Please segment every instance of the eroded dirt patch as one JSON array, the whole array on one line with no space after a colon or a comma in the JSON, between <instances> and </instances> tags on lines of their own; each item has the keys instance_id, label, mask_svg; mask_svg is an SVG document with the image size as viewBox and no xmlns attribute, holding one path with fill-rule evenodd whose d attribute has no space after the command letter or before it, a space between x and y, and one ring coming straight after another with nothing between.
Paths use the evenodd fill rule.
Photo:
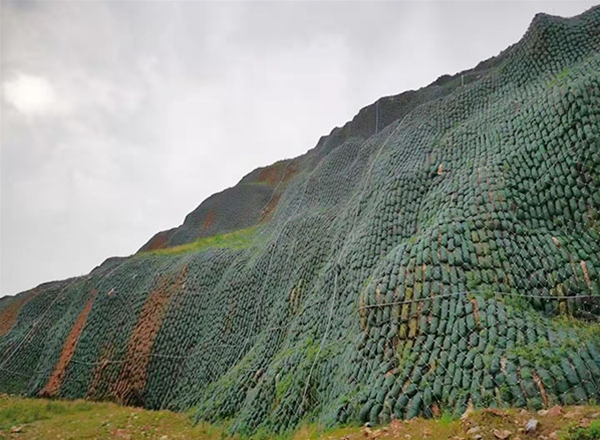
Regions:
<instances>
[{"instance_id":1,"label":"eroded dirt patch","mask_svg":"<svg viewBox=\"0 0 600 440\"><path fill-rule=\"evenodd\" d=\"M65 376L67 368L76 349L79 339L84 327L88 315L92 307L95 298L98 290L94 289L91 294L84 308L80 313L67 337L60 356L52 374L44 387L39 393L40 396L45 396L49 397L57 395Z\"/></svg>"},{"instance_id":2,"label":"eroded dirt patch","mask_svg":"<svg viewBox=\"0 0 600 440\"><path fill-rule=\"evenodd\" d=\"M132 405L142 405L141 394L145 388L147 379L147 368L151 358L152 349L168 307L175 294L180 290L185 281L188 271L186 266L177 274L176 280L173 274L165 274L160 277L157 287L149 294L130 337L125 360L122 366L119 379L115 385L112 392L117 402Z\"/></svg>"},{"instance_id":3,"label":"eroded dirt patch","mask_svg":"<svg viewBox=\"0 0 600 440\"><path fill-rule=\"evenodd\" d=\"M0 312L0 336L4 336L8 334L14 325L16 321L21 308L37 295L37 290L33 290L19 298L14 299L11 303Z\"/></svg>"},{"instance_id":4,"label":"eroded dirt patch","mask_svg":"<svg viewBox=\"0 0 600 440\"><path fill-rule=\"evenodd\" d=\"M214 223L216 216L214 212L215 211L210 211L206 214L202 227L202 232L204 232Z\"/></svg>"},{"instance_id":5,"label":"eroded dirt patch","mask_svg":"<svg viewBox=\"0 0 600 440\"><path fill-rule=\"evenodd\" d=\"M97 363L92 370L90 386L88 386L87 397L91 399L99 399L103 398L107 391L107 385L108 379L107 377L108 369L111 365L114 348L114 346L110 341L102 350Z\"/></svg>"},{"instance_id":6,"label":"eroded dirt patch","mask_svg":"<svg viewBox=\"0 0 600 440\"><path fill-rule=\"evenodd\" d=\"M270 220L278 204L281 195L279 194L275 194L271 199L266 207L261 214L261 215L259 219L259 223L261 223Z\"/></svg>"},{"instance_id":7,"label":"eroded dirt patch","mask_svg":"<svg viewBox=\"0 0 600 440\"><path fill-rule=\"evenodd\" d=\"M163 231L158 233L151 239L151 240L147 247L146 251L150 251L154 250L163 249L167 247L168 246L167 231Z\"/></svg>"},{"instance_id":8,"label":"eroded dirt patch","mask_svg":"<svg viewBox=\"0 0 600 440\"><path fill-rule=\"evenodd\" d=\"M282 182L288 181L298 170L296 162L292 161L281 161L261 170L261 171L258 177L259 182L263 182L269 185L274 186Z\"/></svg>"}]
</instances>

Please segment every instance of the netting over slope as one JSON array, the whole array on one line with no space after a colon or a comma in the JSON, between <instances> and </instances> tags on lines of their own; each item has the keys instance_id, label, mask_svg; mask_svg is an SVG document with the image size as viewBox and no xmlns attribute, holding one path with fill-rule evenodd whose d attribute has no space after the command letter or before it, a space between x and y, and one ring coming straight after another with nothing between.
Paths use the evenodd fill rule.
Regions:
<instances>
[{"instance_id":1,"label":"netting over slope","mask_svg":"<svg viewBox=\"0 0 600 440\"><path fill-rule=\"evenodd\" d=\"M146 253L110 262L84 277L53 283L0 303L0 390L35 395L105 399L153 408L197 409L198 418L213 420L233 419L233 430L249 433L261 427L282 432L307 419L329 424L438 415L441 411L462 412L471 403L477 406L541 406L590 402L600 396L599 274L600 256L600 7L571 20L538 15L523 40L482 69L466 73L469 81L457 77L402 98L389 98L367 109L354 125L339 129L304 156L285 163L267 185L277 190L260 197L260 213L277 198L266 222L256 213L248 244L223 240L215 245ZM203 229L206 219L203 213L193 225ZM249 178L244 184L258 186L260 179ZM292 162L295 172L289 177L285 167Z\"/></svg>"}]
</instances>

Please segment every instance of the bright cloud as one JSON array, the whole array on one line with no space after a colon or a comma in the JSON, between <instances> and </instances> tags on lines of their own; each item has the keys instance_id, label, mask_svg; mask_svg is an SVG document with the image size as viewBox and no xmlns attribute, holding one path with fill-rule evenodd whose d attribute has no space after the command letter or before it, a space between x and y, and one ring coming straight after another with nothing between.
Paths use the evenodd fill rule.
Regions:
<instances>
[{"instance_id":1,"label":"bright cloud","mask_svg":"<svg viewBox=\"0 0 600 440\"><path fill-rule=\"evenodd\" d=\"M26 74L19 74L14 79L3 82L3 98L21 113L27 115L50 113L54 110L56 102L56 95L54 89L48 80L44 77Z\"/></svg>"}]
</instances>

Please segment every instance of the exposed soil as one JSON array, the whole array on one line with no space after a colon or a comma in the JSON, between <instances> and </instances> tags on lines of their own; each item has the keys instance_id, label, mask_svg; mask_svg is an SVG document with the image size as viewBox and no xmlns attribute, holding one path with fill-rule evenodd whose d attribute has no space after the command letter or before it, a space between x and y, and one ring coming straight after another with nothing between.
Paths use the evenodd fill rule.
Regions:
<instances>
[{"instance_id":1,"label":"exposed soil","mask_svg":"<svg viewBox=\"0 0 600 440\"><path fill-rule=\"evenodd\" d=\"M98 292L94 289L91 294L85 306L78 316L65 341L61 354L52 374L44 387L39 393L40 396L45 396L50 397L58 394L68 366L75 351L81 334L85 325L87 316L91 309L95 298Z\"/></svg>"},{"instance_id":2,"label":"exposed soil","mask_svg":"<svg viewBox=\"0 0 600 440\"><path fill-rule=\"evenodd\" d=\"M204 232L213 224L216 217L214 211L209 211L206 215L204 221L203 220L202 230L200 231Z\"/></svg>"},{"instance_id":3,"label":"exposed soil","mask_svg":"<svg viewBox=\"0 0 600 440\"><path fill-rule=\"evenodd\" d=\"M298 170L296 162L281 161L271 166L265 168L260 172L258 177L258 181L266 183L271 186L275 186L280 182L284 182L289 180Z\"/></svg>"},{"instance_id":4,"label":"exposed soil","mask_svg":"<svg viewBox=\"0 0 600 440\"><path fill-rule=\"evenodd\" d=\"M38 291L34 290L26 294L21 297L15 299L6 307L0 312L0 336L4 336L8 334L16 321L21 308L37 295Z\"/></svg>"},{"instance_id":5,"label":"exposed soil","mask_svg":"<svg viewBox=\"0 0 600 440\"><path fill-rule=\"evenodd\" d=\"M167 247L168 246L167 231L163 231L158 233L151 239L151 240L147 247L146 251L150 251L154 250L163 249Z\"/></svg>"},{"instance_id":6,"label":"exposed soil","mask_svg":"<svg viewBox=\"0 0 600 440\"><path fill-rule=\"evenodd\" d=\"M165 274L160 277L157 288L150 293L138 318L129 340L125 361L122 366L120 377L114 386L112 392L117 402L125 404L141 405L141 394L146 386L147 376L147 368L151 358L152 349L170 302L184 283L188 272L185 266L179 273L174 281L172 274Z\"/></svg>"},{"instance_id":7,"label":"exposed soil","mask_svg":"<svg viewBox=\"0 0 600 440\"><path fill-rule=\"evenodd\" d=\"M88 388L87 397L93 399L101 399L103 395L103 390L107 385L105 376L107 368L110 364L110 359L112 358L114 346L110 341L103 349L99 357L98 362L94 367L91 376L91 382Z\"/></svg>"},{"instance_id":8,"label":"exposed soil","mask_svg":"<svg viewBox=\"0 0 600 440\"><path fill-rule=\"evenodd\" d=\"M273 214L278 204L281 195L279 194L275 194L271 199L267 206L260 216L259 223L265 222L269 220Z\"/></svg>"}]
</instances>

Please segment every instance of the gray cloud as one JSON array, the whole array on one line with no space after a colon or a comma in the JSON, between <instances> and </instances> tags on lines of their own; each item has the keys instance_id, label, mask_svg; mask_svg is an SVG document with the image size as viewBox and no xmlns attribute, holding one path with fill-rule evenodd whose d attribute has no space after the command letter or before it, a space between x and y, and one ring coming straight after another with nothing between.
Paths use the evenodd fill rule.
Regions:
<instances>
[{"instance_id":1,"label":"gray cloud","mask_svg":"<svg viewBox=\"0 0 600 440\"><path fill-rule=\"evenodd\" d=\"M593 6L594 2L262 2L166 2L2 1L1 6L1 245L0 295L13 294L44 281L85 273L109 256L131 254L155 232L180 224L184 216L209 195L232 185L255 167L300 154L313 147L320 136L350 119L359 109L380 97L424 86L443 74L470 68L520 39L536 11L571 16Z\"/></svg>"}]
</instances>

